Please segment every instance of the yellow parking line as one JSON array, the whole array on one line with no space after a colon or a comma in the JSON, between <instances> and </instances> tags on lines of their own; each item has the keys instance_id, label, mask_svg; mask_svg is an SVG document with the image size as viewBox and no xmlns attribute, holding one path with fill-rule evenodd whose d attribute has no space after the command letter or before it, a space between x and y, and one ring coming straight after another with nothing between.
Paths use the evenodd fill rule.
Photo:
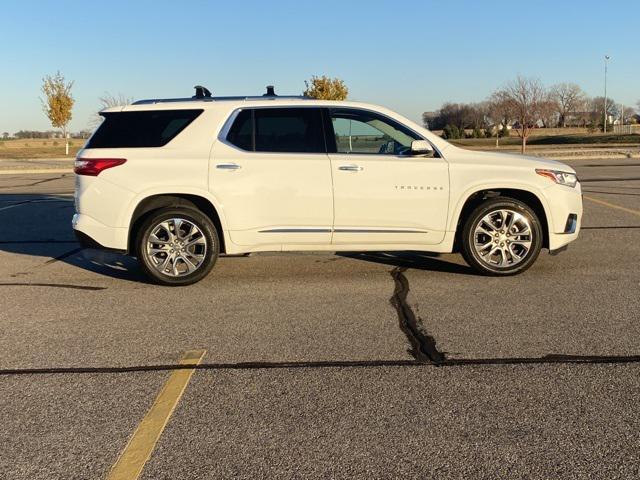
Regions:
<instances>
[{"instance_id":1,"label":"yellow parking line","mask_svg":"<svg viewBox=\"0 0 640 480\"><path fill-rule=\"evenodd\" d=\"M150 409L142 420L117 461L113 466L106 480L134 480L138 478L142 471L190 380L195 369L174 370ZM198 365L202 360L206 350L193 350L185 352L179 363L183 365Z\"/></svg>"},{"instance_id":2,"label":"yellow parking line","mask_svg":"<svg viewBox=\"0 0 640 480\"><path fill-rule=\"evenodd\" d=\"M635 215L640 216L640 210L631 209L602 200L588 196L583 196L584 199L615 209L627 212Z\"/></svg>"}]
</instances>

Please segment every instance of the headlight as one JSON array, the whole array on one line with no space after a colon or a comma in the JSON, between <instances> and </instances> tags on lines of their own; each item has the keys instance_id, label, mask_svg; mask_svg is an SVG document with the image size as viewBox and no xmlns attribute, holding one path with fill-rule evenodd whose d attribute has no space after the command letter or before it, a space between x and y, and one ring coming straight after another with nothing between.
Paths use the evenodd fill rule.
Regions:
<instances>
[{"instance_id":1,"label":"headlight","mask_svg":"<svg viewBox=\"0 0 640 480\"><path fill-rule=\"evenodd\" d=\"M575 187L578 181L577 175L573 173L565 172L554 170L540 169L536 169L537 174L548 178L555 182L555 183L571 187Z\"/></svg>"}]
</instances>

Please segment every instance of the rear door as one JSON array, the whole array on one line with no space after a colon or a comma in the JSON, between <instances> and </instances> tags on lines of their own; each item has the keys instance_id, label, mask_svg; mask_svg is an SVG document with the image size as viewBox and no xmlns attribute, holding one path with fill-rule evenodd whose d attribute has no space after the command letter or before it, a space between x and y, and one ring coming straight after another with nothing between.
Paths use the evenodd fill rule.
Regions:
<instances>
[{"instance_id":1,"label":"rear door","mask_svg":"<svg viewBox=\"0 0 640 480\"><path fill-rule=\"evenodd\" d=\"M336 143L329 146L334 184L334 207L335 213L333 243L358 245L377 244L436 244L442 242L446 226L449 192L448 164L437 153L433 156L412 156L410 147L413 140L422 139L419 135L400 123L379 113L362 109L338 108L329 110L330 121L327 128L334 135L327 140Z\"/></svg>"},{"instance_id":2,"label":"rear door","mask_svg":"<svg viewBox=\"0 0 640 480\"><path fill-rule=\"evenodd\" d=\"M332 185L330 162L327 155L320 109L311 107L270 107L241 109L233 113L228 132L224 130L212 149L210 175L210 189L222 205L232 241L238 245L272 249L284 245L330 245L333 210Z\"/></svg>"}]
</instances>

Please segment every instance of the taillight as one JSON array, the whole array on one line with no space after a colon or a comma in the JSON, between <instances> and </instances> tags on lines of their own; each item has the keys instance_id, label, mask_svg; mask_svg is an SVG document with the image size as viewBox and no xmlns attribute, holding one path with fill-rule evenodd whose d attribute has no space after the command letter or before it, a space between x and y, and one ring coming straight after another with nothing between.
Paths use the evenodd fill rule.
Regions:
<instances>
[{"instance_id":1,"label":"taillight","mask_svg":"<svg viewBox=\"0 0 640 480\"><path fill-rule=\"evenodd\" d=\"M115 158L77 158L74 165L74 172L79 175L98 176L103 170L115 167L125 163L127 159Z\"/></svg>"}]
</instances>

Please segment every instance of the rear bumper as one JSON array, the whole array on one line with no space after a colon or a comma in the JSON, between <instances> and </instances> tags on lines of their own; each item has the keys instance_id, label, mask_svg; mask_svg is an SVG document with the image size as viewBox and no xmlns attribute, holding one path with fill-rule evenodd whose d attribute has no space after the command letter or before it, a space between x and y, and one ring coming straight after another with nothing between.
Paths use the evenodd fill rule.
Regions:
<instances>
[{"instance_id":1,"label":"rear bumper","mask_svg":"<svg viewBox=\"0 0 640 480\"><path fill-rule=\"evenodd\" d=\"M553 250L549 250L549 254L553 256L557 255L567 250L568 248L568 244L565 244L565 245L557 249Z\"/></svg>"},{"instance_id":2,"label":"rear bumper","mask_svg":"<svg viewBox=\"0 0 640 480\"><path fill-rule=\"evenodd\" d=\"M126 252L128 248L128 228L111 227L103 224L85 214L79 214L77 213L73 215L72 224L76 236L83 247L92 248L97 248L121 251Z\"/></svg>"}]
</instances>

